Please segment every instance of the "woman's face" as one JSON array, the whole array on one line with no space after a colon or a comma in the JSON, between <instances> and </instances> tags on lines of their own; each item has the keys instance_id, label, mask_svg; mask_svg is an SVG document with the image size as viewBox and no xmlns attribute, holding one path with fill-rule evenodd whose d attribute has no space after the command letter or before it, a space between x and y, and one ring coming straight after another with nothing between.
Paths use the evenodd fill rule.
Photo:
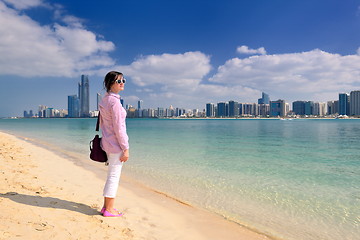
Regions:
<instances>
[{"instance_id":1,"label":"woman's face","mask_svg":"<svg viewBox=\"0 0 360 240\"><path fill-rule=\"evenodd\" d=\"M121 80L125 80L123 76L124 75L118 75L118 76L114 83L113 83L111 87L111 91L115 93L119 93L119 92L124 90L125 83Z\"/></svg>"}]
</instances>

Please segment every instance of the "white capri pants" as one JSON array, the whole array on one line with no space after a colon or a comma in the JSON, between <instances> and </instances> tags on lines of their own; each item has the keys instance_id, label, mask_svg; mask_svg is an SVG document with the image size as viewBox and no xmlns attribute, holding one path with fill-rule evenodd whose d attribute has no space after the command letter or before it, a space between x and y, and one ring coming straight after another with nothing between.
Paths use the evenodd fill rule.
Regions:
<instances>
[{"instance_id":1,"label":"white capri pants","mask_svg":"<svg viewBox=\"0 0 360 240\"><path fill-rule=\"evenodd\" d=\"M104 188L103 192L103 196L109 198L115 198L117 193L122 168L123 164L124 163L120 161L120 157L124 153L120 152L122 153L107 153L108 161L108 168L107 179Z\"/></svg>"}]
</instances>

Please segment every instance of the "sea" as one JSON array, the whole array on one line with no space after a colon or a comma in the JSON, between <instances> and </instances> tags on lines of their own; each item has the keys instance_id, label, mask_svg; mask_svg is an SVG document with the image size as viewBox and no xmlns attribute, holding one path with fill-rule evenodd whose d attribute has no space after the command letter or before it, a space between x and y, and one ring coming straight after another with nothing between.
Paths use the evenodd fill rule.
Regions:
<instances>
[{"instance_id":1,"label":"sea","mask_svg":"<svg viewBox=\"0 0 360 240\"><path fill-rule=\"evenodd\" d=\"M130 140L131 157L124 167L123 174L133 178L145 185L179 200L222 216L229 220L275 239L298 240L353 240L360 239L360 119L295 119L291 120L269 119L127 119L127 129ZM31 139L40 145L53 146L65 152L77 152L83 159L88 159L89 151L89 141L94 137L96 119L0 119L0 131Z\"/></svg>"}]
</instances>

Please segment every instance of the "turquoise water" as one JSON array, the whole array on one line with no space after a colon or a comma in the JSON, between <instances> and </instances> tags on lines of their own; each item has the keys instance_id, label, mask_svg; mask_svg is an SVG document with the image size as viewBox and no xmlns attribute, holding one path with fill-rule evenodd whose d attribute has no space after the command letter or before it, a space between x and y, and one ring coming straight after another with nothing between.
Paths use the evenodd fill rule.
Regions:
<instances>
[{"instance_id":1,"label":"turquoise water","mask_svg":"<svg viewBox=\"0 0 360 240\"><path fill-rule=\"evenodd\" d=\"M346 239L359 239L360 229L360 120L294 120L290 121L270 120L172 120L150 119L128 119L127 123L131 149L131 158L124 169L125 172L145 184L189 203L209 210L255 230L280 239L327 239L331 240ZM80 153L87 157L89 152L88 143L94 134L96 119L2 119L0 123L0 130L22 136L36 139L46 144L54 145L67 151Z\"/></svg>"}]
</instances>

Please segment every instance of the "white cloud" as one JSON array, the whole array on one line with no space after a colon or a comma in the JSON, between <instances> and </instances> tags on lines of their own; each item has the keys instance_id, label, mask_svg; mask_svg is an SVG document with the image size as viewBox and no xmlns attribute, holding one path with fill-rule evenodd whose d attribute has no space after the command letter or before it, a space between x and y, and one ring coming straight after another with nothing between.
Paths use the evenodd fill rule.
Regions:
<instances>
[{"instance_id":1,"label":"white cloud","mask_svg":"<svg viewBox=\"0 0 360 240\"><path fill-rule=\"evenodd\" d=\"M237 51L238 53L243 54L255 55L256 54L265 55L266 53L266 51L264 47L261 47L257 49L251 49L247 46L244 45L239 47L238 46Z\"/></svg>"},{"instance_id":2,"label":"white cloud","mask_svg":"<svg viewBox=\"0 0 360 240\"><path fill-rule=\"evenodd\" d=\"M126 96L126 102L125 104L131 103L135 104L132 106L136 106L138 105L134 105L141 99L139 97L134 95L129 95L131 96Z\"/></svg>"},{"instance_id":3,"label":"white cloud","mask_svg":"<svg viewBox=\"0 0 360 240\"><path fill-rule=\"evenodd\" d=\"M360 55L360 48L358 48L357 51L357 55Z\"/></svg>"},{"instance_id":4,"label":"white cloud","mask_svg":"<svg viewBox=\"0 0 360 240\"><path fill-rule=\"evenodd\" d=\"M158 85L167 88L178 88L184 89L198 85L204 76L209 73L211 68L210 61L210 57L200 52L187 52L182 54L168 54L144 56L136 60L131 64L127 66L120 66L119 68L132 78L132 79L136 85L141 86Z\"/></svg>"},{"instance_id":5,"label":"white cloud","mask_svg":"<svg viewBox=\"0 0 360 240\"><path fill-rule=\"evenodd\" d=\"M354 55L342 56L338 54L333 54L316 49L307 52L270 55L252 56L244 59L234 58L227 61L224 65L220 66L212 77L205 79L211 68L209 56L199 52L190 52L182 54L168 54L144 56L127 66L120 66L115 69L120 69L138 86L137 93L142 100L146 103L152 102L154 106L159 106L163 103L170 103L176 106L182 106L189 107L210 102L216 102L233 100L241 102L256 102L262 91L270 94L271 100L284 99L290 102L297 100L306 100L321 101L336 100L339 92L349 92L360 88L360 55ZM151 89L154 91L148 91L144 89Z\"/></svg>"},{"instance_id":6,"label":"white cloud","mask_svg":"<svg viewBox=\"0 0 360 240\"><path fill-rule=\"evenodd\" d=\"M205 83L205 77L211 69L210 61L210 57L200 52L187 52L182 54L167 54L143 56L129 65L116 67L113 69L118 69L131 78L131 81L135 83L138 87L135 93L140 94L138 98L144 100L145 105L151 103L153 107L160 106L166 107L171 104L177 106L188 108L195 107L201 108L206 102L214 102L234 100L240 100L249 102L262 93L259 90L241 86L234 86L223 84ZM126 97L126 102L134 100L134 96ZM135 104L135 102L130 102L130 104Z\"/></svg>"},{"instance_id":7,"label":"white cloud","mask_svg":"<svg viewBox=\"0 0 360 240\"><path fill-rule=\"evenodd\" d=\"M68 15L64 15L66 16L61 16L61 20L68 25L76 28L83 28L83 23L82 25L83 20L81 20L81 19L74 16Z\"/></svg>"},{"instance_id":8,"label":"white cloud","mask_svg":"<svg viewBox=\"0 0 360 240\"><path fill-rule=\"evenodd\" d=\"M22 10L34 7L41 6L46 6L46 4L44 4L42 0L2 0L5 2L15 7L16 9L21 10Z\"/></svg>"},{"instance_id":9,"label":"white cloud","mask_svg":"<svg viewBox=\"0 0 360 240\"><path fill-rule=\"evenodd\" d=\"M94 54L99 51L102 52L108 52L114 50L114 45L112 42L108 42L100 40L97 40L96 35L88 30L76 28L72 28L66 27L56 24L54 33L56 34L56 39L60 42L60 46L64 48L64 51L76 59L85 57L90 56Z\"/></svg>"},{"instance_id":10,"label":"white cloud","mask_svg":"<svg viewBox=\"0 0 360 240\"><path fill-rule=\"evenodd\" d=\"M316 49L308 52L272 55L254 56L244 59L234 58L229 60L223 65L219 67L217 73L209 79L213 83L223 83L229 86L242 86L267 92L278 98L284 98L292 101L302 97L306 100L326 100L321 96L328 96L333 95L336 100L338 92L349 91L360 88L360 55L354 55L342 56L338 54L332 54Z\"/></svg>"},{"instance_id":11,"label":"white cloud","mask_svg":"<svg viewBox=\"0 0 360 240\"><path fill-rule=\"evenodd\" d=\"M77 76L82 73L90 71L97 68L113 65L114 61L107 54L114 49L114 43L107 41L99 40L96 34L81 27L80 20L74 17L66 16L64 21L72 22L72 26L66 26L55 23L51 26L43 26L26 15L8 7L2 2L0 2L0 55L7 58L0 58L0 72L5 75L36 76ZM19 1L17 8L23 8L33 6L42 2L38 1Z\"/></svg>"},{"instance_id":12,"label":"white cloud","mask_svg":"<svg viewBox=\"0 0 360 240\"><path fill-rule=\"evenodd\" d=\"M238 53L255 55L243 59L237 58L230 59L217 69L212 78L206 79L212 68L210 61L210 56L198 51L175 54L163 54L142 56L125 66L116 66L114 60L107 54L115 49L113 42L106 41L83 26L84 21L74 16L66 15L62 5L53 5L47 9L52 11L57 22L47 25L42 25L29 17L22 10L39 6L45 6L45 2L38 0L6 0L6 4L0 0L0 56L7 56L0 58L0 75L37 76L44 77L55 76L78 77L81 73L95 74L103 76L106 70L120 69L138 87L127 97L127 101L144 100L145 105L151 102L153 106L159 106L163 103L181 107L202 106L206 103L232 100L244 102L254 102L260 97L261 91L267 92L273 100L280 98L290 101L299 100L317 100L322 101L336 99L339 92L349 92L360 88L360 47L355 55L344 56L325 52L318 49L306 52L297 53L266 55L266 48L251 49L247 46L241 46L236 49Z\"/></svg>"},{"instance_id":13,"label":"white cloud","mask_svg":"<svg viewBox=\"0 0 360 240\"><path fill-rule=\"evenodd\" d=\"M83 25L84 20L79 18L78 17L66 14L66 10L65 9L62 5L58 4L54 4L52 7L53 11L54 19L62 22L69 26L76 28L84 28Z\"/></svg>"}]
</instances>

